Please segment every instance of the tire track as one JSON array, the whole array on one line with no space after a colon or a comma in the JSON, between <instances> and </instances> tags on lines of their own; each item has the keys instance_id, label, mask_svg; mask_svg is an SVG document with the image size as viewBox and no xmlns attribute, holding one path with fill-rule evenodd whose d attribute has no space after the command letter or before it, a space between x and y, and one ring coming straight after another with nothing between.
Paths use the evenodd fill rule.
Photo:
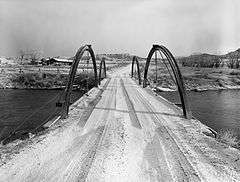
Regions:
<instances>
[{"instance_id":1,"label":"tire track","mask_svg":"<svg viewBox=\"0 0 240 182\"><path fill-rule=\"evenodd\" d=\"M115 98L110 100L114 101L111 104L115 107L111 109L107 119L108 124L107 125L108 127L97 149L96 156L95 154L95 159L89 172L89 174L86 178L86 181L100 181L105 179L106 175L112 174L110 173L112 172L107 173L105 172L111 170L110 171L114 170L117 165L119 171L122 165L122 163L117 160L121 160L122 154L124 147L124 130L123 126L116 116L115 117L116 104L117 94L116 94L118 87L119 78L115 77L117 81L115 82L114 87L114 92ZM110 170L109 166L109 165L113 167Z\"/></svg>"},{"instance_id":2,"label":"tire track","mask_svg":"<svg viewBox=\"0 0 240 182\"><path fill-rule=\"evenodd\" d=\"M169 166L166 160L166 156L162 148L162 143L160 143L155 131L156 126L154 123L150 122L146 126L146 121L150 120L149 119L149 116L144 113L139 113L139 121L142 127L144 134L144 136L146 136L148 143L148 144L145 150L146 150L146 158L149 164L150 164L149 169L146 169L146 171L152 171L152 173L154 173L152 168L157 171L157 174L155 178L159 181L172 181L173 179ZM135 105L142 106L142 101L136 95L133 89L128 89L128 91L131 96L132 100L133 100ZM144 166L148 166L148 164L144 164ZM124 80L127 82L127 79Z\"/></svg>"},{"instance_id":3,"label":"tire track","mask_svg":"<svg viewBox=\"0 0 240 182\"><path fill-rule=\"evenodd\" d=\"M70 163L70 165L65 172L66 176L64 176L64 181L85 181L91 168L96 156L96 154L104 139L109 128L109 116L110 110L102 110L103 114L101 116L97 121L99 121L97 123L93 123L91 122L94 126L95 127L97 127L95 140L91 141L91 140L87 141L87 143L82 151L81 149L79 155L82 157L76 157L79 159L75 159L75 161ZM112 82L113 83L109 83L110 91L109 89L110 94L107 94L107 98L106 102L103 103L104 106L111 106L115 107L116 100L115 95L116 97L116 86L117 80L114 78ZM84 150L85 147L89 149L88 150ZM88 120L86 124L90 123L89 122ZM94 119L94 117L92 118L88 118L90 119ZM94 112L91 113L94 115ZM93 127L92 125L91 128L93 128ZM90 148L88 147L91 146Z\"/></svg>"},{"instance_id":4,"label":"tire track","mask_svg":"<svg viewBox=\"0 0 240 182\"><path fill-rule=\"evenodd\" d=\"M110 80L109 78L101 90L96 97L97 98L86 107L88 108L85 108L85 110L81 116L79 120L80 121L79 124L81 127L84 127L87 121L91 115L95 107L99 102L102 97L101 96L108 86L110 82L111 78Z\"/></svg>"},{"instance_id":5,"label":"tire track","mask_svg":"<svg viewBox=\"0 0 240 182\"><path fill-rule=\"evenodd\" d=\"M181 137L180 137L173 133L173 130L168 128L167 126L168 121L163 117L156 114L154 114L155 119L152 120L157 123L162 123L163 125L164 126L160 125L158 132L165 135L171 139L172 140L171 144L175 143L173 144L179 149L177 150L172 150L175 151L180 151L181 153L188 162L195 170L194 174L197 174L199 178L200 179L204 181L217 181L222 180L229 181L229 179L238 181L238 178L233 176L234 172L234 171L230 169L229 170L227 166L221 165L224 163L220 160L220 164L216 165L209 161L216 161L217 157L218 156L213 157L213 155L208 156L206 152L202 151L200 147L196 145L192 146L194 147L193 149L191 146L187 145L187 141ZM153 107L149 101L144 97L142 93L141 93L137 90L138 94L141 99L143 99L144 104L142 104L148 108L148 109L153 111ZM159 139L164 139L164 137L159 137ZM213 149L212 153L216 152ZM171 156L166 158L171 159ZM167 149L167 145L164 145L166 148ZM221 160L221 157L218 159ZM208 168L208 170L205 169Z\"/></svg>"},{"instance_id":6,"label":"tire track","mask_svg":"<svg viewBox=\"0 0 240 182\"><path fill-rule=\"evenodd\" d=\"M158 115L153 112L155 112L152 108L151 104L149 102L138 90L139 89L134 89L135 96L146 109L148 111L151 113L150 116L152 120L158 127L158 133L162 133L162 136L158 136L159 141L161 145L163 152L164 150L167 154L165 158L168 159L175 159L173 160L167 160L168 162L168 166L170 167L169 171L171 172L175 171L172 174L173 178L176 178L173 180L179 181L186 180L201 181L202 177L200 178L198 173L195 170L189 161L183 153L177 144L174 138L162 121L164 119L162 118L160 119Z\"/></svg>"},{"instance_id":7,"label":"tire track","mask_svg":"<svg viewBox=\"0 0 240 182\"><path fill-rule=\"evenodd\" d=\"M142 128L141 124L140 123L136 114L134 106L132 102L129 97L128 93L124 85L124 83L121 77L120 81L122 90L126 101L129 112L130 118L133 123L133 126L140 128Z\"/></svg>"}]
</instances>

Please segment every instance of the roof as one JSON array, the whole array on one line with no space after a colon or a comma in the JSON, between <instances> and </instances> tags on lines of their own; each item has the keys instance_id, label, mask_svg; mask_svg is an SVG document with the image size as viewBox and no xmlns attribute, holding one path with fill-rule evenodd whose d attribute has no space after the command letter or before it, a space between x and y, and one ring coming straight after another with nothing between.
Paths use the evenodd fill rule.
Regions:
<instances>
[{"instance_id":1,"label":"roof","mask_svg":"<svg viewBox=\"0 0 240 182\"><path fill-rule=\"evenodd\" d=\"M57 58L50 58L53 59L57 62L68 63L72 63L74 61L72 60L65 59Z\"/></svg>"}]
</instances>

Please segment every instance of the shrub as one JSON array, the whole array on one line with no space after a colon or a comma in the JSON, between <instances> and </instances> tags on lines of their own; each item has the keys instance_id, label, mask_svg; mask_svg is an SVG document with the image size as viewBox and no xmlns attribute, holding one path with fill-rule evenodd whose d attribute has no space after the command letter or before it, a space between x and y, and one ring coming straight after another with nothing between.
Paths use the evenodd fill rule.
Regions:
<instances>
[{"instance_id":1,"label":"shrub","mask_svg":"<svg viewBox=\"0 0 240 182\"><path fill-rule=\"evenodd\" d=\"M240 72L236 71L233 71L228 74L232 75L240 75Z\"/></svg>"},{"instance_id":2,"label":"shrub","mask_svg":"<svg viewBox=\"0 0 240 182\"><path fill-rule=\"evenodd\" d=\"M230 129L226 130L222 130L219 132L218 132L217 136L217 140L230 146L234 147L239 148L239 140L236 135L234 131L233 130L229 130Z\"/></svg>"},{"instance_id":3,"label":"shrub","mask_svg":"<svg viewBox=\"0 0 240 182\"><path fill-rule=\"evenodd\" d=\"M219 57L215 55L205 54L201 54L197 55L192 55L188 57L180 58L177 60L183 65L181 66L196 67L206 67L211 68L215 67L217 68L221 66L222 62L222 61Z\"/></svg>"},{"instance_id":4,"label":"shrub","mask_svg":"<svg viewBox=\"0 0 240 182\"><path fill-rule=\"evenodd\" d=\"M66 86L66 85L68 81L68 75L64 75L45 73L46 74L32 73L23 73L19 74L11 75L10 80L16 87L25 88L50 88L62 86ZM86 87L86 83L88 83L88 88L91 88L95 86L95 80L94 75L91 71L90 73L81 73L77 75L76 76L74 80L74 84L80 85L82 87ZM87 76L88 78L86 82L86 80Z\"/></svg>"}]
</instances>

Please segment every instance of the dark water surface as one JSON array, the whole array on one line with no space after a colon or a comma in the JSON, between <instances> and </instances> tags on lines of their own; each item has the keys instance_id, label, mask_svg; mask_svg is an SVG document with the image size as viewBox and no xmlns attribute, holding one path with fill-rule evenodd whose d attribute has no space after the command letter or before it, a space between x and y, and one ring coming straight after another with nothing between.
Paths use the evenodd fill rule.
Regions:
<instances>
[{"instance_id":1,"label":"dark water surface","mask_svg":"<svg viewBox=\"0 0 240 182\"><path fill-rule=\"evenodd\" d=\"M0 90L0 139L2 138L18 127L18 131L30 130L53 118L59 110L55 106L55 104L61 91L59 90ZM193 92L188 92L188 97L193 115L203 123L218 131L222 129L234 129L240 135L240 90L224 90L222 91L215 91ZM160 94L169 100L176 103L180 103L180 101L177 93L173 92L162 92ZM78 92L74 92L73 99L74 100L78 99L84 93Z\"/></svg>"},{"instance_id":2,"label":"dark water surface","mask_svg":"<svg viewBox=\"0 0 240 182\"><path fill-rule=\"evenodd\" d=\"M61 90L21 90L9 89L5 90L0 88L0 141L4 138L11 132L17 129L18 132L30 131L30 130L35 128L59 115L60 109L56 107L56 102L58 101L59 97L62 92ZM75 91L72 95L72 99L73 101L79 98L84 93Z\"/></svg>"},{"instance_id":3,"label":"dark water surface","mask_svg":"<svg viewBox=\"0 0 240 182\"><path fill-rule=\"evenodd\" d=\"M215 91L193 92L189 92L187 93L193 115L201 121L201 122L218 131L222 129L230 129L236 131L240 137L240 90L221 90L219 91ZM180 100L177 92L163 92L159 94L161 95L170 101L180 103Z\"/></svg>"}]
</instances>

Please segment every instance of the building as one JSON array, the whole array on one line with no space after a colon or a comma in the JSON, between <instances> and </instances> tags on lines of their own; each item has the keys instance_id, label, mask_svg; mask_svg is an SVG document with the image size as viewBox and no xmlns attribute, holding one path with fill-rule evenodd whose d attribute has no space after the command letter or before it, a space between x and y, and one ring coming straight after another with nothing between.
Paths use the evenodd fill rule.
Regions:
<instances>
[{"instance_id":1,"label":"building","mask_svg":"<svg viewBox=\"0 0 240 182\"><path fill-rule=\"evenodd\" d=\"M56 58L43 59L45 58L41 59L42 60L42 64L45 65L71 65L73 61L73 60L66 59Z\"/></svg>"}]
</instances>

